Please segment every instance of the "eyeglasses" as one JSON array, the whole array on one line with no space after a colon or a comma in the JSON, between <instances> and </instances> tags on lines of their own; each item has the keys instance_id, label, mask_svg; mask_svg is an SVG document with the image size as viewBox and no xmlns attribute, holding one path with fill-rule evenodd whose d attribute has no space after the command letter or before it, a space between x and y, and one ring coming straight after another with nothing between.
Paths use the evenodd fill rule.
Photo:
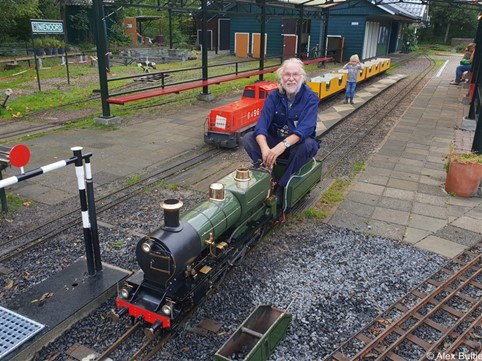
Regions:
<instances>
[{"instance_id":1,"label":"eyeglasses","mask_svg":"<svg viewBox=\"0 0 482 361\"><path fill-rule=\"evenodd\" d=\"M298 78L302 75L299 73L284 73L283 76L284 77L288 79L292 77L294 78Z\"/></svg>"}]
</instances>

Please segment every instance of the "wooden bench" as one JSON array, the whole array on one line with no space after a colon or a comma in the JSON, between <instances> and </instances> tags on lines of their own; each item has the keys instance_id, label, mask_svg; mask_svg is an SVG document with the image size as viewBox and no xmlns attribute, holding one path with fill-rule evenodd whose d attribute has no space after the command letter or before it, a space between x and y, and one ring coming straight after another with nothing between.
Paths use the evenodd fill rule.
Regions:
<instances>
[{"instance_id":1,"label":"wooden bench","mask_svg":"<svg viewBox=\"0 0 482 361\"><path fill-rule=\"evenodd\" d=\"M247 78L261 74L273 72L279 67L272 67L259 71L258 70L239 74L213 78L206 80L195 81L184 84L173 85L162 88L145 91L133 94L123 95L116 97L111 97L107 99L107 103L122 105L129 102L146 99L159 96L171 94L179 94L180 92L212 85L217 85L221 83L235 80L243 78Z\"/></svg>"}]
</instances>

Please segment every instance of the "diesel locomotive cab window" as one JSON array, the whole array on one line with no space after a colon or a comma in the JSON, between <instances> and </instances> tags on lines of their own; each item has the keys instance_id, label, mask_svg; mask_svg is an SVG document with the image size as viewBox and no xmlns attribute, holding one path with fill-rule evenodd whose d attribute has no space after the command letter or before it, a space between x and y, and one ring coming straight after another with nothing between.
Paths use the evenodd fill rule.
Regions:
<instances>
[{"instance_id":1,"label":"diesel locomotive cab window","mask_svg":"<svg viewBox=\"0 0 482 361\"><path fill-rule=\"evenodd\" d=\"M263 91L260 91L260 99L264 99L266 95L267 94Z\"/></svg>"},{"instance_id":2,"label":"diesel locomotive cab window","mask_svg":"<svg viewBox=\"0 0 482 361\"><path fill-rule=\"evenodd\" d=\"M244 90L243 96L246 97L251 98L255 98L255 90L251 89L248 89Z\"/></svg>"}]
</instances>

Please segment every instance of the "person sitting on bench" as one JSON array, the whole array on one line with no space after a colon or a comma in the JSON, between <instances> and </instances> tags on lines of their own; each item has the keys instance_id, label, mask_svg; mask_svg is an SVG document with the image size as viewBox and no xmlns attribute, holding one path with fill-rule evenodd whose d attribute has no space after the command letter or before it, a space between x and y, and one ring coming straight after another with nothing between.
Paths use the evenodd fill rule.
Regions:
<instances>
[{"instance_id":1,"label":"person sitting on bench","mask_svg":"<svg viewBox=\"0 0 482 361\"><path fill-rule=\"evenodd\" d=\"M475 52L475 43L469 43L464 54L464 58L460 61L460 65L456 67L456 73L455 80L451 82L450 81L450 85L459 85L461 81L462 75L465 72L470 72L471 70Z\"/></svg>"}]
</instances>

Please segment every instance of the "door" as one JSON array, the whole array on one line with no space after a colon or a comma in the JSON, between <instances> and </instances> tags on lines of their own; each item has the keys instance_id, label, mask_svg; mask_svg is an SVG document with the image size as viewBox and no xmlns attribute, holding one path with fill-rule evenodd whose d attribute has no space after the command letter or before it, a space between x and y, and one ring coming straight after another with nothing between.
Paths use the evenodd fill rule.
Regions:
<instances>
[{"instance_id":1,"label":"door","mask_svg":"<svg viewBox=\"0 0 482 361\"><path fill-rule=\"evenodd\" d=\"M207 42L206 46L208 50L212 50L212 30L207 30ZM202 29L198 29L197 31L197 35L198 43L202 48L203 42L203 36Z\"/></svg>"},{"instance_id":2,"label":"door","mask_svg":"<svg viewBox=\"0 0 482 361\"><path fill-rule=\"evenodd\" d=\"M252 44L251 53L253 58L255 58L259 59L260 57L260 41L261 37L260 33L253 33L252 36ZM265 40L264 50L264 54L266 57L267 41L267 34L265 34L264 40Z\"/></svg>"},{"instance_id":3,"label":"door","mask_svg":"<svg viewBox=\"0 0 482 361\"><path fill-rule=\"evenodd\" d=\"M230 50L230 19L219 19L218 22L218 50Z\"/></svg>"},{"instance_id":4,"label":"door","mask_svg":"<svg viewBox=\"0 0 482 361\"><path fill-rule=\"evenodd\" d=\"M372 58L376 56L377 48L377 44L380 24L377 22L371 22L367 21L366 23L364 41L363 51L362 55L362 59Z\"/></svg>"},{"instance_id":5,"label":"door","mask_svg":"<svg viewBox=\"0 0 482 361\"><path fill-rule=\"evenodd\" d=\"M283 34L283 59L287 59L289 58L296 57L296 52L297 46L298 36L294 34Z\"/></svg>"},{"instance_id":6,"label":"door","mask_svg":"<svg viewBox=\"0 0 482 361\"><path fill-rule=\"evenodd\" d=\"M248 57L249 39L249 33L235 33L235 53L236 57L243 58L244 58Z\"/></svg>"}]
</instances>

